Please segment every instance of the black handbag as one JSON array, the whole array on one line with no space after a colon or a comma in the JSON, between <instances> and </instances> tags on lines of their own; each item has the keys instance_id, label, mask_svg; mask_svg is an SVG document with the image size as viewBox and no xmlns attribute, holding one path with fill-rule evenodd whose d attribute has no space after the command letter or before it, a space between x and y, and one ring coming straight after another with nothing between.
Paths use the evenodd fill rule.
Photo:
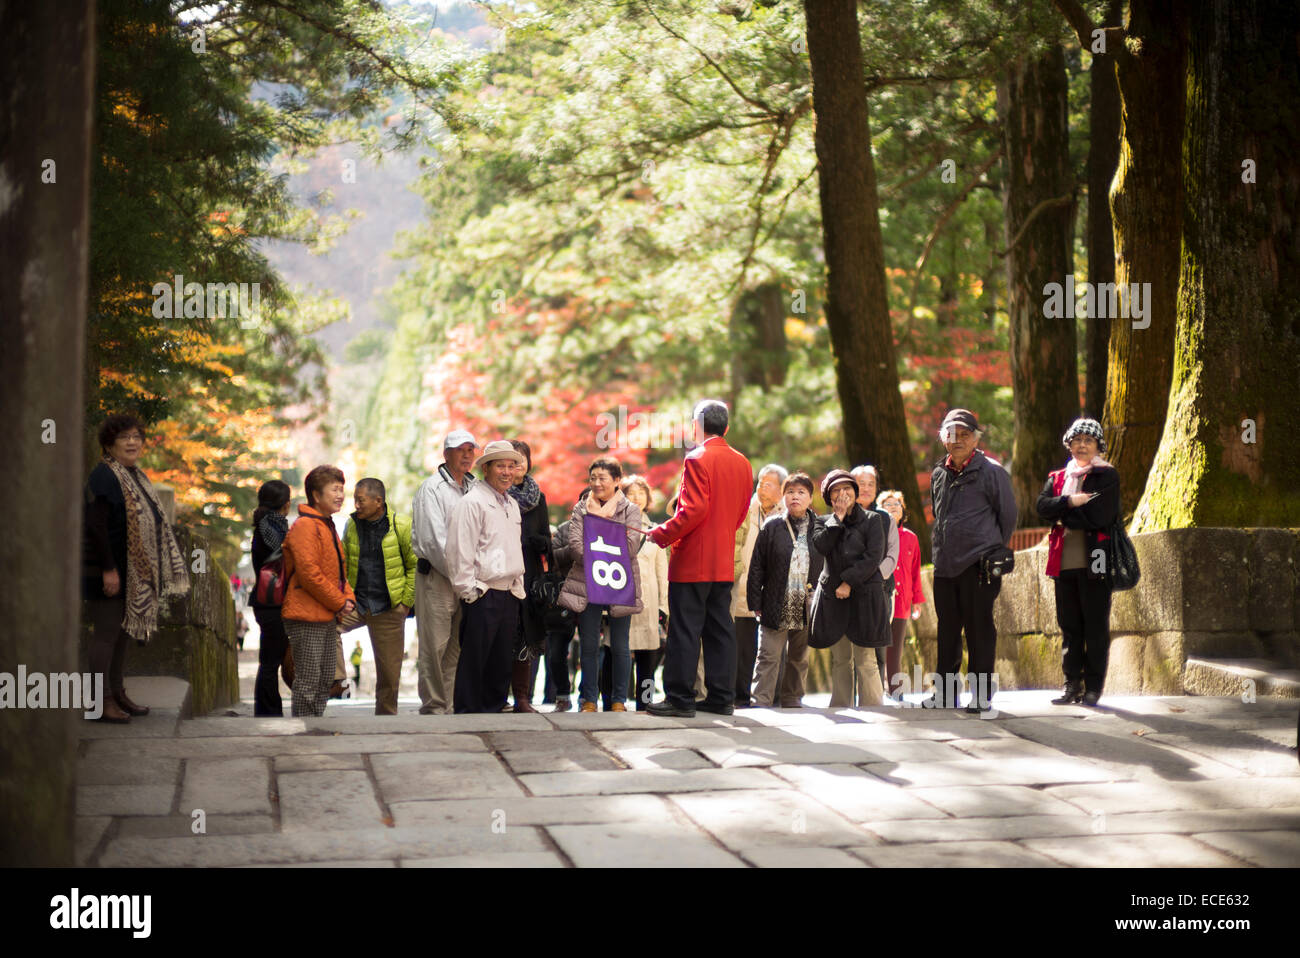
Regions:
<instances>
[{"instance_id":1,"label":"black handbag","mask_svg":"<svg viewBox=\"0 0 1300 958\"><path fill-rule=\"evenodd\" d=\"M1000 583L1002 577L1012 572L1015 566L1015 553L1009 548L1000 546L981 557L980 562L980 578L986 584Z\"/></svg>"},{"instance_id":2,"label":"black handbag","mask_svg":"<svg viewBox=\"0 0 1300 958\"><path fill-rule=\"evenodd\" d=\"M1113 591L1125 591L1133 588L1140 580L1140 569L1135 549L1122 524L1116 523L1110 531L1109 552L1112 585Z\"/></svg>"}]
</instances>

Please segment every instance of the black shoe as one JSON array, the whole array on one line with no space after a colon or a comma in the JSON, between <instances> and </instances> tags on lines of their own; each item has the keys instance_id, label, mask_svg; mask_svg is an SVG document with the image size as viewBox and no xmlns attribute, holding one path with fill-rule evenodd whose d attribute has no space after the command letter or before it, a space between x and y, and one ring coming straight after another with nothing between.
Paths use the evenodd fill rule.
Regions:
<instances>
[{"instance_id":1,"label":"black shoe","mask_svg":"<svg viewBox=\"0 0 1300 958\"><path fill-rule=\"evenodd\" d=\"M645 709L649 714L664 717L694 717L696 713L694 709L679 708L667 700L660 702L653 702L648 704Z\"/></svg>"},{"instance_id":2,"label":"black shoe","mask_svg":"<svg viewBox=\"0 0 1300 958\"><path fill-rule=\"evenodd\" d=\"M1082 699L1082 705L1089 707L1097 707L1100 695L1098 691L1089 690L1084 693Z\"/></svg>"},{"instance_id":3,"label":"black shoe","mask_svg":"<svg viewBox=\"0 0 1300 958\"><path fill-rule=\"evenodd\" d=\"M968 714L979 714L992 711L991 704L982 705L973 701L963 709Z\"/></svg>"},{"instance_id":4,"label":"black shoe","mask_svg":"<svg viewBox=\"0 0 1300 958\"><path fill-rule=\"evenodd\" d=\"M706 700L697 700L695 704L696 710L715 714L726 715L730 715L734 714L734 706L730 704L722 705L711 704Z\"/></svg>"},{"instance_id":5,"label":"black shoe","mask_svg":"<svg viewBox=\"0 0 1300 958\"><path fill-rule=\"evenodd\" d=\"M1052 705L1068 705L1077 704L1083 700L1084 694L1082 686L1078 683L1066 681L1061 696L1052 700Z\"/></svg>"}]
</instances>

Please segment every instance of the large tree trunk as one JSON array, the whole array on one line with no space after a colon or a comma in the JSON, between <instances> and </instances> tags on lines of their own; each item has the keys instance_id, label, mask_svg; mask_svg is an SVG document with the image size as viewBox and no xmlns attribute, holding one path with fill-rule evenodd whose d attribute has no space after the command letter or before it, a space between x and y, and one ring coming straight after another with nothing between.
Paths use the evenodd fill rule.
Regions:
<instances>
[{"instance_id":1,"label":"large tree trunk","mask_svg":"<svg viewBox=\"0 0 1300 958\"><path fill-rule=\"evenodd\" d=\"M1146 480L1163 428L1173 365L1173 338L1176 321L1182 200L1181 151L1185 52L1180 35L1182 0L1131 0L1124 47L1108 51L1116 56L1116 73L1122 102L1120 152L1111 197L1115 244L1115 277L1121 304L1129 302L1130 284L1150 284L1142 298L1149 327L1137 329L1121 316L1109 319L1109 352L1104 429L1110 448L1107 456L1120 471L1129 509Z\"/></svg>"},{"instance_id":2,"label":"large tree trunk","mask_svg":"<svg viewBox=\"0 0 1300 958\"><path fill-rule=\"evenodd\" d=\"M0 356L0 405L8 431L6 548L0 551L0 671L14 675L21 664L29 674L78 672L78 653L83 415L81 386L87 279L89 153L93 112L94 0L68 0L54 8L19 0L0 0L0 86L7 102L0 114L0 255L0 309L9 335ZM64 708L0 709L0 865L73 865L74 771L80 712Z\"/></svg>"},{"instance_id":3,"label":"large tree trunk","mask_svg":"<svg viewBox=\"0 0 1300 958\"><path fill-rule=\"evenodd\" d=\"M819 191L827 273L826 313L835 362L846 447L851 464L871 463L877 466L884 486L899 489L919 514L920 500L899 384L892 326L889 314L859 26L856 0L805 0L815 117L815 145L819 166ZM929 554L929 529L924 523L914 524L925 557Z\"/></svg>"},{"instance_id":4,"label":"large tree trunk","mask_svg":"<svg viewBox=\"0 0 1300 958\"><path fill-rule=\"evenodd\" d=\"M1085 234L1088 268L1088 281L1094 285L1115 282L1115 249L1110 204L1110 192L1118 161L1120 128L1120 99L1116 78L1114 53L1094 52L1090 70L1089 145L1086 167L1088 194ZM1085 391L1084 410L1093 418L1101 417L1105 406L1110 320L1089 314L1085 319ZM1122 21L1122 0L1109 0L1102 26L1117 27Z\"/></svg>"},{"instance_id":5,"label":"large tree trunk","mask_svg":"<svg viewBox=\"0 0 1300 958\"><path fill-rule=\"evenodd\" d=\"M1134 523L1135 532L1193 526L1300 526L1300 448L1293 435L1300 420L1300 129L1300 8L1291 0L1199 0L1188 5L1188 37L1186 123L1182 149L1185 190L1175 369L1164 432Z\"/></svg>"},{"instance_id":6,"label":"large tree trunk","mask_svg":"<svg viewBox=\"0 0 1300 958\"><path fill-rule=\"evenodd\" d=\"M1035 503L1044 475L1060 465L1065 454L1059 437L1078 412L1079 400L1075 322L1058 314L1047 316L1045 289L1051 283L1064 290L1073 271L1071 252L1073 185L1068 153L1068 86L1063 51L1058 44L1037 60L1016 63L998 88L998 112L1003 131L1006 184L1004 197L1007 256L1008 304L1015 426L1011 473L1021 526L1039 526Z\"/></svg>"},{"instance_id":7,"label":"large tree trunk","mask_svg":"<svg viewBox=\"0 0 1300 958\"><path fill-rule=\"evenodd\" d=\"M784 295L780 284L772 282L763 284L742 294L733 306L730 322L733 347L732 376L732 393L737 396L745 385L759 385L765 388L784 384L789 361L785 329L786 308Z\"/></svg>"}]
</instances>

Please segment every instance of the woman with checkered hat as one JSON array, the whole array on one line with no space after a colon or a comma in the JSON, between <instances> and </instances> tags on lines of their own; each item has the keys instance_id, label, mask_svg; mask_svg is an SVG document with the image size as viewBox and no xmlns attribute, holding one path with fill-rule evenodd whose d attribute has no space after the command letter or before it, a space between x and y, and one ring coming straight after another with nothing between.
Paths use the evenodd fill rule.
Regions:
<instances>
[{"instance_id":1,"label":"woman with checkered hat","mask_svg":"<svg viewBox=\"0 0 1300 958\"><path fill-rule=\"evenodd\" d=\"M1100 423L1090 418L1079 418L1069 427L1062 440L1072 457L1062 469L1050 473L1036 503L1039 516L1054 523L1050 534L1046 574L1055 579L1056 612L1063 636L1064 691L1054 704L1095 706L1102 692L1108 659L1109 623L1112 588L1109 545L1110 531L1120 517L1120 481L1116 470L1100 454L1107 450Z\"/></svg>"}]
</instances>

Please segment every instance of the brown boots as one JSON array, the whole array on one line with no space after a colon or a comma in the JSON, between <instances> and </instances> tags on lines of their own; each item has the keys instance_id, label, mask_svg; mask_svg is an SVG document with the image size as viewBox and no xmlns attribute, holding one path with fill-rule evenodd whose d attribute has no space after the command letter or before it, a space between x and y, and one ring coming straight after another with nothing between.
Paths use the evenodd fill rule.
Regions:
<instances>
[{"instance_id":1,"label":"brown boots","mask_svg":"<svg viewBox=\"0 0 1300 958\"><path fill-rule=\"evenodd\" d=\"M517 658L513 662L511 684L514 703L513 712L518 713L531 713L536 711L531 704L531 659L521 661Z\"/></svg>"},{"instance_id":2,"label":"brown boots","mask_svg":"<svg viewBox=\"0 0 1300 958\"><path fill-rule=\"evenodd\" d=\"M118 706L125 712L132 716L144 716L149 714L150 709L146 706L139 705L131 700L126 694L124 690L114 693Z\"/></svg>"}]
</instances>

